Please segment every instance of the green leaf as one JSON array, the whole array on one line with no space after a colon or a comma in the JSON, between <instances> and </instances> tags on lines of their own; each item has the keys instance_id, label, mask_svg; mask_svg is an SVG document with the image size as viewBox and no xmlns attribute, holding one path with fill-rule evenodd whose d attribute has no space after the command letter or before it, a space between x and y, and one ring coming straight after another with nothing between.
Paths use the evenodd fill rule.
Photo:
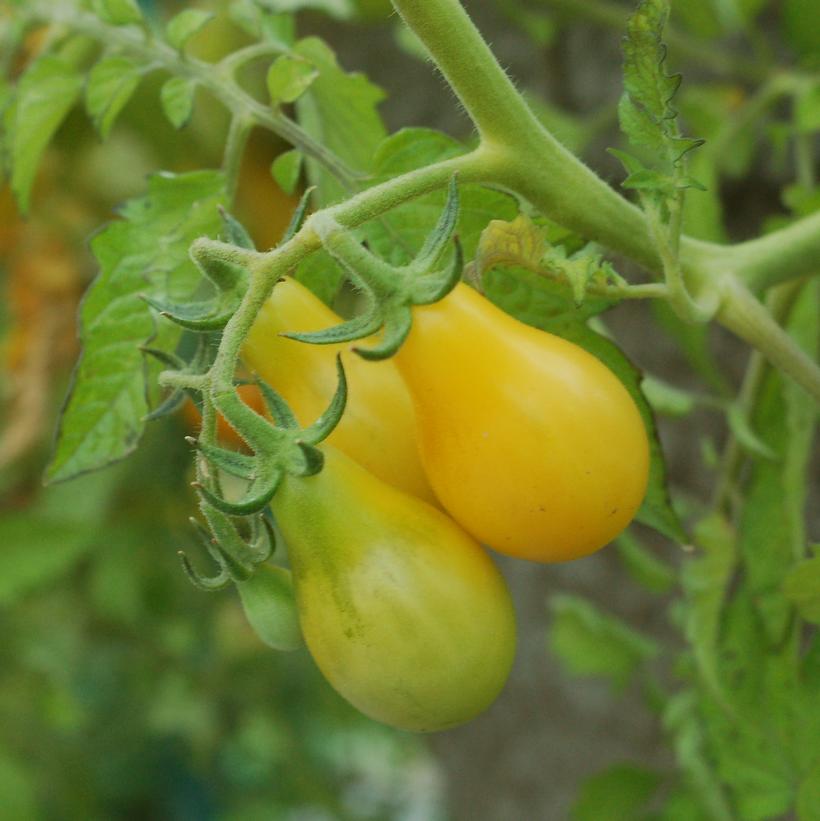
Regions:
<instances>
[{"instance_id":1,"label":"green leaf","mask_svg":"<svg viewBox=\"0 0 820 821\"><path fill-rule=\"evenodd\" d=\"M336 261L322 248L308 257L298 266L294 277L308 288L328 305L332 304L345 277L344 273Z\"/></svg>"},{"instance_id":2,"label":"green leaf","mask_svg":"<svg viewBox=\"0 0 820 821\"><path fill-rule=\"evenodd\" d=\"M578 797L570 811L571 821L635 821L653 797L663 779L659 773L634 764L625 763L613 765L587 779L581 784Z\"/></svg>"},{"instance_id":3,"label":"green leaf","mask_svg":"<svg viewBox=\"0 0 820 821\"><path fill-rule=\"evenodd\" d=\"M271 168L271 173L275 181L285 193L291 195L295 192L301 172L303 157L299 150L293 149L277 156L273 162Z\"/></svg>"},{"instance_id":4,"label":"green leaf","mask_svg":"<svg viewBox=\"0 0 820 821\"><path fill-rule=\"evenodd\" d=\"M41 491L34 505L23 511L5 514L0 520L0 605L8 605L54 582L75 567L77 563L94 545L99 535L100 524L119 484L120 474L105 473L81 478L76 483L51 487Z\"/></svg>"},{"instance_id":5,"label":"green leaf","mask_svg":"<svg viewBox=\"0 0 820 821\"><path fill-rule=\"evenodd\" d=\"M626 531L617 538L615 544L620 558L629 574L638 584L655 593L667 593L673 588L676 582L676 576L675 569L641 544L630 532Z\"/></svg>"},{"instance_id":6,"label":"green leaf","mask_svg":"<svg viewBox=\"0 0 820 821\"><path fill-rule=\"evenodd\" d=\"M668 813L661 813L661 819L679 821L735 821L735 817L728 805L712 759L708 755L702 725L698 715L698 703L694 691L684 690L675 694L667 703L663 713L663 727L672 739L678 765L684 774L690 790L680 794L678 799ZM682 810L691 806L688 798L692 795L696 796L696 812L691 815L679 815Z\"/></svg>"},{"instance_id":7,"label":"green leaf","mask_svg":"<svg viewBox=\"0 0 820 821\"><path fill-rule=\"evenodd\" d=\"M784 580L797 558L803 555L806 543L804 513L807 500L807 472L816 432L817 406L808 395L777 371L771 370L765 382L750 423L767 447L777 456L776 460L758 460L753 464L745 490L745 502L739 524L741 550L745 558L747 582L765 622L770 640L779 643L788 627L792 609L782 593ZM813 360L817 361L820 341L820 283L814 279L805 285L793 308L786 325L795 340Z\"/></svg>"},{"instance_id":8,"label":"green leaf","mask_svg":"<svg viewBox=\"0 0 820 821\"><path fill-rule=\"evenodd\" d=\"M198 9L186 9L175 16L169 21L166 27L166 39L174 48L181 51L190 39L206 26L214 17L213 13Z\"/></svg>"},{"instance_id":9,"label":"green leaf","mask_svg":"<svg viewBox=\"0 0 820 821\"><path fill-rule=\"evenodd\" d=\"M47 55L39 59L26 70L19 82L14 106L8 110L6 119L9 130L9 149L11 169L11 185L23 213L28 211L31 190L40 159L48 144L79 97L83 86L83 78L69 62L56 56Z\"/></svg>"},{"instance_id":10,"label":"green leaf","mask_svg":"<svg viewBox=\"0 0 820 821\"><path fill-rule=\"evenodd\" d=\"M681 75L668 75L665 70L666 48L661 39L669 16L670 0L643 0L628 21L626 35L623 42L624 60L624 92L618 110L621 127L632 145L647 148L657 158L676 165L685 153L703 142L679 136L676 121L677 112L671 107L671 102L680 84ZM651 187L648 180L643 180L643 187ZM658 179L657 183L663 185L663 179Z\"/></svg>"},{"instance_id":11,"label":"green leaf","mask_svg":"<svg viewBox=\"0 0 820 821\"><path fill-rule=\"evenodd\" d=\"M719 667L719 644L721 620L725 604L726 592L736 565L736 535L728 522L718 514L713 514L699 521L695 529L695 541L701 552L685 561L681 574L681 581L686 597L684 631L693 653L702 679L717 697L722 698Z\"/></svg>"},{"instance_id":12,"label":"green leaf","mask_svg":"<svg viewBox=\"0 0 820 821\"><path fill-rule=\"evenodd\" d=\"M580 597L566 594L553 595L549 603L553 618L549 631L549 646L572 674L578 676L596 676L608 679L614 690L622 690L642 666L659 652L654 642L637 632L620 620L600 610L590 602Z\"/></svg>"},{"instance_id":13,"label":"green leaf","mask_svg":"<svg viewBox=\"0 0 820 821\"><path fill-rule=\"evenodd\" d=\"M254 0L234 0L229 7L230 19L240 28L252 38L266 40L277 44L288 50L295 40L295 20L293 14L277 14L265 12Z\"/></svg>"},{"instance_id":14,"label":"green leaf","mask_svg":"<svg viewBox=\"0 0 820 821\"><path fill-rule=\"evenodd\" d=\"M419 252L432 228L436 223L446 201L446 191L442 190L415 199L392 210L381 219L367 227L367 238L374 251L393 264L406 264ZM414 128L400 130L383 141L375 154L373 182L375 184L426 165L466 153L466 147L446 134L429 129ZM460 211L457 231L466 259L471 259L475 255L482 232L493 219L512 220L518 212L517 203L512 197L476 184L459 184Z\"/></svg>"},{"instance_id":15,"label":"green leaf","mask_svg":"<svg viewBox=\"0 0 820 821\"><path fill-rule=\"evenodd\" d=\"M796 607L802 619L815 624L820 624L820 556L797 563L784 578L783 587L783 592L787 599Z\"/></svg>"},{"instance_id":16,"label":"green leaf","mask_svg":"<svg viewBox=\"0 0 820 821\"><path fill-rule=\"evenodd\" d=\"M365 173L372 171L374 155L386 132L377 110L378 103L384 98L384 92L360 74L348 74L340 68L332 51L321 39L311 37L299 41L293 49L293 53L305 59L318 70L319 74L308 89L296 102L296 111L299 122L308 133L336 154L354 170ZM317 205L324 206L344 196L346 192L345 187L313 159L306 162L309 181L317 187Z\"/></svg>"},{"instance_id":17,"label":"green leaf","mask_svg":"<svg viewBox=\"0 0 820 821\"><path fill-rule=\"evenodd\" d=\"M196 83L193 79L182 77L172 77L163 84L160 94L161 102L164 113L173 126L178 129L184 127L190 120L193 110L196 88Z\"/></svg>"},{"instance_id":18,"label":"green leaf","mask_svg":"<svg viewBox=\"0 0 820 821\"><path fill-rule=\"evenodd\" d=\"M156 174L150 181L147 195L128 202L122 211L123 220L111 224L92 241L92 249L100 266L100 273L86 294L81 310L83 354L75 370L73 383L62 419L56 450L47 471L48 481L61 481L104 466L129 454L135 448L144 428L143 418L148 410L142 353L138 348L155 334L154 319L139 294L145 293L166 299L176 289L189 294L201 277L187 255L190 244L197 236L218 234L220 224L217 206L222 202L224 182L221 173L201 171L177 176ZM166 326L163 333L173 333Z\"/></svg>"},{"instance_id":19,"label":"green leaf","mask_svg":"<svg viewBox=\"0 0 820 821\"><path fill-rule=\"evenodd\" d=\"M282 55L271 64L267 76L267 86L272 105L277 106L282 103L291 103L298 99L312 84L320 74L317 70L309 61L302 58Z\"/></svg>"},{"instance_id":20,"label":"green leaf","mask_svg":"<svg viewBox=\"0 0 820 821\"><path fill-rule=\"evenodd\" d=\"M292 13L307 9L321 11L336 19L347 20L353 17L356 12L356 8L352 0L257 0L260 6L266 7L277 12L288 12Z\"/></svg>"},{"instance_id":21,"label":"green leaf","mask_svg":"<svg viewBox=\"0 0 820 821\"><path fill-rule=\"evenodd\" d=\"M117 25L122 25L137 24L142 22L142 15L138 3L134 0L94 0L93 6L95 11L104 21Z\"/></svg>"},{"instance_id":22,"label":"green leaf","mask_svg":"<svg viewBox=\"0 0 820 821\"><path fill-rule=\"evenodd\" d=\"M820 758L816 764L800 783L797 796L796 809L798 821L820 821Z\"/></svg>"},{"instance_id":23,"label":"green leaf","mask_svg":"<svg viewBox=\"0 0 820 821\"><path fill-rule=\"evenodd\" d=\"M99 61L90 72L86 89L86 102L87 110L102 138L106 139L117 117L128 102L139 84L141 77L139 66L124 57L114 56Z\"/></svg>"}]
</instances>

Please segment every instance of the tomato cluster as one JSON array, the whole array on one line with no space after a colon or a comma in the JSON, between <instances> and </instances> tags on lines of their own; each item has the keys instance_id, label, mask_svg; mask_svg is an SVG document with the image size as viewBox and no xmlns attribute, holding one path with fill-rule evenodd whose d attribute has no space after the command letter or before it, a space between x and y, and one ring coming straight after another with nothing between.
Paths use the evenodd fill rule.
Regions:
<instances>
[{"instance_id":1,"label":"tomato cluster","mask_svg":"<svg viewBox=\"0 0 820 821\"><path fill-rule=\"evenodd\" d=\"M567 341L518 322L461 283L439 303L413 307L413 328L395 359L372 363L342 350L348 375L349 403L340 423L324 447L325 469L312 476L287 476L273 500L273 510L288 547L301 632L316 662L333 686L362 712L388 724L412 730L439 730L464 722L491 704L509 674L515 643L514 615L506 584L480 543L512 556L543 562L572 560L599 550L629 523L642 501L648 477L649 447L641 415L622 383L595 357ZM334 391L336 345L308 345L279 335L284 331L309 331L332 325L339 317L293 279L278 283L244 345L243 361L278 390L306 423L322 411Z\"/></svg>"}]
</instances>

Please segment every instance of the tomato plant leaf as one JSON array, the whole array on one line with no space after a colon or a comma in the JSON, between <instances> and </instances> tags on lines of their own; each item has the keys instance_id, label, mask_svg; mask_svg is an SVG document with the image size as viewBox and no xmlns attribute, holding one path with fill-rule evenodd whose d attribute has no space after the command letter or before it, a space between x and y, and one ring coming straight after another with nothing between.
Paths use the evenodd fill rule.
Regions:
<instances>
[{"instance_id":1,"label":"tomato plant leaf","mask_svg":"<svg viewBox=\"0 0 820 821\"><path fill-rule=\"evenodd\" d=\"M160 98L163 111L168 119L175 128L179 129L185 126L192 116L196 90L196 81L182 76L169 78L163 85L160 92Z\"/></svg>"},{"instance_id":2,"label":"tomato plant leaf","mask_svg":"<svg viewBox=\"0 0 820 821\"><path fill-rule=\"evenodd\" d=\"M625 531L616 540L615 544L620 558L630 576L639 584L650 591L658 593L667 593L673 588L676 582L675 569L641 544L631 532Z\"/></svg>"},{"instance_id":3,"label":"tomato plant leaf","mask_svg":"<svg viewBox=\"0 0 820 821\"><path fill-rule=\"evenodd\" d=\"M572 674L578 676L596 676L606 678L617 692L624 688L644 663L657 655L659 649L654 642L615 617L602 611L589 601L581 597L567 594L552 595L549 604L553 618L549 630L549 646Z\"/></svg>"},{"instance_id":4,"label":"tomato plant leaf","mask_svg":"<svg viewBox=\"0 0 820 821\"><path fill-rule=\"evenodd\" d=\"M662 782L663 776L658 772L630 763L615 764L588 778L581 784L578 796L570 811L571 821L599 821L605 817L608 821L634 821L650 801Z\"/></svg>"},{"instance_id":5,"label":"tomato plant leaf","mask_svg":"<svg viewBox=\"0 0 820 821\"><path fill-rule=\"evenodd\" d=\"M152 292L164 298L175 293L190 293L200 276L187 254L190 243L198 236L219 232L218 206L223 198L223 179L221 173L201 171L178 176L156 174L150 181L148 194L128 202L122 210L123 220L112 223L92 240L92 248L100 267L100 273L88 292L81 308L83 353L78 364L62 418L55 452L47 471L48 481L61 481L104 466L129 454L136 446L144 426L143 416L148 412L143 357L139 347L155 333L155 324L149 309L139 295ZM163 325L162 332L174 338L179 334Z\"/></svg>"},{"instance_id":6,"label":"tomato plant leaf","mask_svg":"<svg viewBox=\"0 0 820 821\"><path fill-rule=\"evenodd\" d=\"M214 18L214 14L200 9L186 9L174 16L168 23L166 27L166 39L174 48L181 51L192 37L200 31Z\"/></svg>"},{"instance_id":7,"label":"tomato plant leaf","mask_svg":"<svg viewBox=\"0 0 820 821\"><path fill-rule=\"evenodd\" d=\"M109 23L116 25L128 25L141 23L143 18L138 3L134 0L94 0L93 4L93 8L100 17L100 18Z\"/></svg>"},{"instance_id":8,"label":"tomato plant leaf","mask_svg":"<svg viewBox=\"0 0 820 821\"><path fill-rule=\"evenodd\" d=\"M9 132L8 149L11 172L11 185L23 213L28 211L31 191L40 159L48 144L79 97L83 87L83 78L68 60L54 55L46 55L35 62L25 71L18 84L13 103L6 109L5 124Z\"/></svg>"},{"instance_id":9,"label":"tomato plant leaf","mask_svg":"<svg viewBox=\"0 0 820 821\"><path fill-rule=\"evenodd\" d=\"M670 0L643 0L629 20L623 44L624 58L624 92L619 105L620 126L633 145L647 148L656 156L676 165L686 152L703 142L679 136L676 123L677 112L670 106L681 82L681 75L668 75L665 70L666 48L661 39L669 16Z\"/></svg>"},{"instance_id":10,"label":"tomato plant leaf","mask_svg":"<svg viewBox=\"0 0 820 821\"><path fill-rule=\"evenodd\" d=\"M301 172L303 159L303 155L296 148L278 155L271 165L271 173L274 179L284 192L291 195L295 192Z\"/></svg>"},{"instance_id":11,"label":"tomato plant leaf","mask_svg":"<svg viewBox=\"0 0 820 821\"><path fill-rule=\"evenodd\" d=\"M106 139L117 117L128 102L139 84L141 78L140 67L126 58L118 56L103 58L94 66L89 75L85 94L87 110L102 138Z\"/></svg>"},{"instance_id":12,"label":"tomato plant leaf","mask_svg":"<svg viewBox=\"0 0 820 821\"><path fill-rule=\"evenodd\" d=\"M367 237L372 249L391 264L406 264L419 252L440 215L448 194L442 190L415 199L392 210L382 218L367 227ZM440 132L422 128L407 128L390 136L379 146L374 160L373 183L378 183L434 162L445 160L466 153L467 149L462 143ZM458 183L460 206L458 224L456 229L466 259L472 259L476 252L481 233L492 219L511 220L517 215L517 203L512 197L479 185Z\"/></svg>"},{"instance_id":13,"label":"tomato plant leaf","mask_svg":"<svg viewBox=\"0 0 820 821\"><path fill-rule=\"evenodd\" d=\"M820 625L820 555L811 559L800 562L793 567L784 578L783 591L787 599L796 607L802 619Z\"/></svg>"},{"instance_id":14,"label":"tomato plant leaf","mask_svg":"<svg viewBox=\"0 0 820 821\"><path fill-rule=\"evenodd\" d=\"M262 7L253 0L234 0L229 7L230 20L250 36L280 45L287 50L293 43L295 39L295 20L292 14L266 12Z\"/></svg>"},{"instance_id":15,"label":"tomato plant leaf","mask_svg":"<svg viewBox=\"0 0 820 821\"><path fill-rule=\"evenodd\" d=\"M311 37L299 41L291 52L314 66L319 73L305 93L296 100L297 117L302 127L355 170L364 173L371 172L375 152L386 133L377 108L385 93L360 73L348 73L341 69L332 50L319 38ZM329 172L310 158L306 163L308 176L311 183L317 186L316 196L317 204L323 206L338 199L346 193L345 187Z\"/></svg>"},{"instance_id":16,"label":"tomato plant leaf","mask_svg":"<svg viewBox=\"0 0 820 821\"><path fill-rule=\"evenodd\" d=\"M807 499L806 475L816 430L816 406L810 397L775 371L770 371L750 422L761 439L777 458L773 460L757 459L753 465L746 489L746 499L739 525L741 550L746 557L747 582L758 604L773 642L780 641L791 617L791 606L783 595L782 586L795 561L803 556L806 543L804 512ZM796 342L816 361L820 344L820 293L817 282L807 283L793 308L787 326Z\"/></svg>"},{"instance_id":17,"label":"tomato plant leaf","mask_svg":"<svg viewBox=\"0 0 820 821\"><path fill-rule=\"evenodd\" d=\"M282 103L292 103L302 95L311 85L320 74L317 70L308 60L288 55L281 55L270 66L267 76L267 86L272 106L277 106Z\"/></svg>"}]
</instances>

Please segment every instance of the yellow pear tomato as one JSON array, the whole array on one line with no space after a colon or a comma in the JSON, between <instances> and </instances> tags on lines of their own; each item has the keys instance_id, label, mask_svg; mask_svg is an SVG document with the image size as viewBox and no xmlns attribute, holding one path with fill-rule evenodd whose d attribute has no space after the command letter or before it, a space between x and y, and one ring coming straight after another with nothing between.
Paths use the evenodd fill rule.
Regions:
<instances>
[{"instance_id":1,"label":"yellow pear tomato","mask_svg":"<svg viewBox=\"0 0 820 821\"><path fill-rule=\"evenodd\" d=\"M508 677L515 649L515 618L507 585L486 552L451 519L432 506L381 481L339 451L323 447L326 462L321 472L309 477L287 476L271 503L287 545L302 633L320 670L339 693L367 716L396 727L416 731L444 730L471 719L493 702Z\"/></svg>"},{"instance_id":2,"label":"yellow pear tomato","mask_svg":"<svg viewBox=\"0 0 820 821\"><path fill-rule=\"evenodd\" d=\"M417 448L413 409L409 394L393 362L367 363L351 352L349 344L312 345L282 337L281 332L314 331L338 324L342 320L309 290L293 279L285 279L277 284L258 316L243 347L242 358L246 365L257 373L286 399L302 424L308 424L323 413L337 386L336 354L341 351L348 382L348 401L344 415L328 441L384 481L429 502L436 502L423 470Z\"/></svg>"},{"instance_id":3,"label":"yellow pear tomato","mask_svg":"<svg viewBox=\"0 0 820 821\"><path fill-rule=\"evenodd\" d=\"M473 537L505 554L545 563L580 558L601 548L626 527L640 506L646 490L649 464L649 444L640 412L624 386L608 368L586 351L564 339L520 323L463 283L440 302L413 308L413 328L395 359L413 397L417 416L419 445L427 475L442 505Z\"/></svg>"}]
</instances>

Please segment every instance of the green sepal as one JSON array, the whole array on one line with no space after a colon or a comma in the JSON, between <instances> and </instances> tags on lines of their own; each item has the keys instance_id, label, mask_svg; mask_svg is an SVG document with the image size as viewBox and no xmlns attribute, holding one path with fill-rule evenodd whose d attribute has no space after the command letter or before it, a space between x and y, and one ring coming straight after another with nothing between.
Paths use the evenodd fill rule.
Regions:
<instances>
[{"instance_id":1,"label":"green sepal","mask_svg":"<svg viewBox=\"0 0 820 821\"><path fill-rule=\"evenodd\" d=\"M180 388L176 388L170 392L168 396L152 411L142 417L145 422L155 421L159 419L176 413L184 404L188 397L186 391Z\"/></svg>"},{"instance_id":2,"label":"green sepal","mask_svg":"<svg viewBox=\"0 0 820 821\"><path fill-rule=\"evenodd\" d=\"M362 314L335 327L315 332L281 334L288 338L313 344L329 344L354 341L371 335L383 327L382 340L371 348L355 347L354 351L365 359L380 360L394 355L409 334L412 324L411 306L434 303L446 296L460 280L463 268L463 251L457 238L452 262L442 271L433 271L434 267L445 248L453 237L459 215L459 197L455 176L450 181L446 203L436 225L418 255L408 265L399 267L391 265L365 248L352 232L342 227L328 214L312 223L325 249L351 277L352 283L366 294L369 304Z\"/></svg>"},{"instance_id":3,"label":"green sepal","mask_svg":"<svg viewBox=\"0 0 820 821\"><path fill-rule=\"evenodd\" d=\"M248 250L256 250L255 245L250 235L244 226L231 214L223 207L220 205L219 212L223 222L223 236L226 242Z\"/></svg>"},{"instance_id":4,"label":"green sepal","mask_svg":"<svg viewBox=\"0 0 820 821\"><path fill-rule=\"evenodd\" d=\"M310 332L303 332L281 333L280 335L289 339L312 344L333 344L354 341L371 335L379 329L384 321L382 314L375 306L370 310L339 325L318 331Z\"/></svg>"},{"instance_id":5,"label":"green sepal","mask_svg":"<svg viewBox=\"0 0 820 821\"><path fill-rule=\"evenodd\" d=\"M187 368L187 363L177 355L160 349L147 346L141 346L140 351L156 359L161 363L176 371L185 371Z\"/></svg>"},{"instance_id":6,"label":"green sepal","mask_svg":"<svg viewBox=\"0 0 820 821\"><path fill-rule=\"evenodd\" d=\"M291 472L302 477L317 475L323 469L324 463L324 456L321 451L311 445L301 442L297 442L298 452L301 458L298 466L294 463L291 467Z\"/></svg>"},{"instance_id":7,"label":"green sepal","mask_svg":"<svg viewBox=\"0 0 820 821\"><path fill-rule=\"evenodd\" d=\"M216 302L206 301L181 305L166 303L155 299L143 293L141 298L164 317L189 330L201 332L220 330L227 324L238 306L239 300L238 296L227 305L221 304L222 300Z\"/></svg>"},{"instance_id":8,"label":"green sepal","mask_svg":"<svg viewBox=\"0 0 820 821\"><path fill-rule=\"evenodd\" d=\"M199 483L193 483L196 489L210 505L225 514L233 516L247 516L262 511L274 496L280 484L283 473L281 468L275 464L266 464L266 460L260 460L261 464L257 475L252 481L244 497L236 502L231 502L223 498Z\"/></svg>"},{"instance_id":9,"label":"green sepal","mask_svg":"<svg viewBox=\"0 0 820 821\"><path fill-rule=\"evenodd\" d=\"M392 357L399 349L409 334L412 326L412 313L410 307L405 305L398 305L385 316L381 342L375 346L366 348L354 347L353 351L363 358L370 361L378 361Z\"/></svg>"},{"instance_id":10,"label":"green sepal","mask_svg":"<svg viewBox=\"0 0 820 821\"><path fill-rule=\"evenodd\" d=\"M412 302L416 305L429 305L439 301L452 291L460 280L464 266L463 249L459 240L455 236L454 245L454 254L452 262L449 268L437 275L431 274L419 278L411 283Z\"/></svg>"},{"instance_id":11,"label":"green sepal","mask_svg":"<svg viewBox=\"0 0 820 821\"><path fill-rule=\"evenodd\" d=\"M315 422L303 430L297 441L299 445L303 443L309 446L316 445L328 437L336 427L341 419L345 409L348 395L348 388L346 376L340 355L336 355L337 380L337 387L327 408Z\"/></svg>"},{"instance_id":12,"label":"green sepal","mask_svg":"<svg viewBox=\"0 0 820 821\"><path fill-rule=\"evenodd\" d=\"M206 592L214 592L224 588L231 580L227 567L221 553L217 550L215 541L199 521L192 517L189 519L207 552L219 567L219 571L216 576L210 577L203 576L194 569L184 551L177 551L185 573L193 585Z\"/></svg>"},{"instance_id":13,"label":"green sepal","mask_svg":"<svg viewBox=\"0 0 820 821\"><path fill-rule=\"evenodd\" d=\"M427 272L434 266L453 235L458 221L459 211L459 197L455 174L450 180L445 206L434 229L426 239L422 248L409 267L420 272Z\"/></svg>"},{"instance_id":14,"label":"green sepal","mask_svg":"<svg viewBox=\"0 0 820 821\"><path fill-rule=\"evenodd\" d=\"M288 226L282 238L282 244L288 242L302 227L306 219L309 208L311 195L315 189L315 186L311 186L303 194L292 216Z\"/></svg>"},{"instance_id":15,"label":"green sepal","mask_svg":"<svg viewBox=\"0 0 820 821\"><path fill-rule=\"evenodd\" d=\"M219 551L233 581L243 581L251 576L256 565L270 558L276 543L271 541L273 536L272 531L268 526L259 527L258 523L263 517L255 517L253 521L252 536L252 543L247 543L240 535L229 515L202 502L201 509L215 538L216 547Z\"/></svg>"},{"instance_id":16,"label":"green sepal","mask_svg":"<svg viewBox=\"0 0 820 821\"><path fill-rule=\"evenodd\" d=\"M277 392L266 382L257 376L256 382L262 394L266 406L272 418L277 426L289 430L298 429L299 425L297 420L291 408L281 395Z\"/></svg>"},{"instance_id":17,"label":"green sepal","mask_svg":"<svg viewBox=\"0 0 820 821\"><path fill-rule=\"evenodd\" d=\"M251 457L238 452L229 450L202 442L198 441L192 437L186 437L186 441L202 452L209 462L228 474L251 481L255 474L255 460Z\"/></svg>"},{"instance_id":18,"label":"green sepal","mask_svg":"<svg viewBox=\"0 0 820 821\"><path fill-rule=\"evenodd\" d=\"M183 569L187 577L192 584L199 589L205 592L215 592L226 587L231 581L231 580L226 568L222 567L217 575L213 577L205 577L198 573L193 567L184 551L179 550L178 553Z\"/></svg>"}]
</instances>

